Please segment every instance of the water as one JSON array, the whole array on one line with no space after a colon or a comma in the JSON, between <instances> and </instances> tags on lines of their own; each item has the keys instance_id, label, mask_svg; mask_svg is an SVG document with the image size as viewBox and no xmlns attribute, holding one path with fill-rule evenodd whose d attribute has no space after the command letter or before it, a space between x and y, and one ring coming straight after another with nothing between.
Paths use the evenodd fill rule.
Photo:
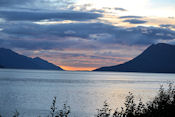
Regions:
<instances>
[{"instance_id":1,"label":"water","mask_svg":"<svg viewBox=\"0 0 175 117\"><path fill-rule=\"evenodd\" d=\"M13 116L13 112L17 109L23 117L36 117L40 115L46 117L49 113L50 106L52 102L53 97L56 96L57 98L57 105L60 110L61 106L65 103L71 107L71 117L93 117L96 113L96 109L102 107L104 101L107 100L111 108L115 109L117 107L123 106L124 99L128 92L133 92L135 95L137 101L140 97L145 102L151 100L156 94L161 84L167 85L167 81L175 81L175 74L162 74L140 73L126 73L102 72L84 72L62 71L33 70L0 69L0 113L5 117Z\"/></svg>"}]
</instances>

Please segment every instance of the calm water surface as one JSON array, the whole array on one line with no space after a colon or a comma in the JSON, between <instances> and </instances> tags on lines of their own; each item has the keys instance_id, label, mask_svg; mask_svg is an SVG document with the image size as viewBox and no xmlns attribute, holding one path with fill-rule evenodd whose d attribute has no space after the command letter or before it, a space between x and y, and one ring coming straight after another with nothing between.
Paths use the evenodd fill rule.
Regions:
<instances>
[{"instance_id":1,"label":"calm water surface","mask_svg":"<svg viewBox=\"0 0 175 117\"><path fill-rule=\"evenodd\" d=\"M0 112L4 117L8 117L13 114L16 108L20 112L23 117L36 117L40 115L46 117L49 113L50 106L52 102L53 97L56 96L58 108L61 108L64 103L71 106L71 117L93 117L96 113L96 109L102 106L104 101L107 100L111 108L123 106L124 99L128 92L132 92L136 95L136 100L142 98L144 102L152 99L156 94L161 84L167 85L167 81L175 81L175 74L161 74L139 73L126 73L102 72L83 72L61 71L32 70L0 69Z\"/></svg>"}]
</instances>

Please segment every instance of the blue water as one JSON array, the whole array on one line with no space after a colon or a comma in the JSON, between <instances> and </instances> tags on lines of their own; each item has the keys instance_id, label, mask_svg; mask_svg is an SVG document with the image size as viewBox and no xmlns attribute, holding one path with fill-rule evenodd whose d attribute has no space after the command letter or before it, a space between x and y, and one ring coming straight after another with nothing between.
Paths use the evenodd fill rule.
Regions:
<instances>
[{"instance_id":1,"label":"blue water","mask_svg":"<svg viewBox=\"0 0 175 117\"><path fill-rule=\"evenodd\" d=\"M140 73L102 72L81 72L67 71L27 70L5 69L0 69L0 112L3 117L8 117L12 116L16 109L20 112L21 116L26 117L36 117L40 115L45 117L49 114L49 110L54 96L58 97L57 98L57 105L60 110L62 106L65 103L71 107L71 117L94 117L97 108L101 108L106 99L112 109L122 106L126 95L127 97L128 92L134 92L137 102L141 97L144 102L151 100L156 94L161 84L164 84L166 88L168 81L175 82L175 74L162 74Z\"/></svg>"}]
</instances>

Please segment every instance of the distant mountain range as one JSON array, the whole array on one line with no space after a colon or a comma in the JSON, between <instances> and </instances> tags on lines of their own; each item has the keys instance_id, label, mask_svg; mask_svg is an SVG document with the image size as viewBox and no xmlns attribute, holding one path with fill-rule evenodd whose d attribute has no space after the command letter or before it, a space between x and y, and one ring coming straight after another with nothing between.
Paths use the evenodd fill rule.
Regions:
<instances>
[{"instance_id":1,"label":"distant mountain range","mask_svg":"<svg viewBox=\"0 0 175 117\"><path fill-rule=\"evenodd\" d=\"M28 56L21 55L9 49L1 48L0 49L0 68L7 68L24 69L35 69L52 70L64 70L58 66L54 65L55 64L49 63L49 62L38 57L34 58L26 57Z\"/></svg>"},{"instance_id":2,"label":"distant mountain range","mask_svg":"<svg viewBox=\"0 0 175 117\"><path fill-rule=\"evenodd\" d=\"M172 45L161 43L157 44L154 44L147 48L145 51L135 58L125 63L118 65L106 67L99 68L93 71L109 71L126 72L141 72L158 73L175 73L175 46L173 45Z\"/></svg>"}]
</instances>

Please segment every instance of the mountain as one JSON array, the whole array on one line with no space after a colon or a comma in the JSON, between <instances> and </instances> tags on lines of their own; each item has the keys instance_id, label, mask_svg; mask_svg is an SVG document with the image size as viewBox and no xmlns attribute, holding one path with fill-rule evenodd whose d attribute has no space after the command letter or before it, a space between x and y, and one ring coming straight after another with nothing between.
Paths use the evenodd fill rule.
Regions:
<instances>
[{"instance_id":1,"label":"mountain","mask_svg":"<svg viewBox=\"0 0 175 117\"><path fill-rule=\"evenodd\" d=\"M60 68L60 67L50 63L40 58L41 59L37 58L33 58L35 59L22 55L21 55L9 49L1 48L0 49L0 65L1 65L6 68L10 68L23 69L45 69L60 70L64 70Z\"/></svg>"},{"instance_id":2,"label":"mountain","mask_svg":"<svg viewBox=\"0 0 175 117\"><path fill-rule=\"evenodd\" d=\"M172 45L161 43L157 44L154 44L147 48L145 51L135 58L125 63L118 65L106 67L99 68L93 71L110 71L127 72L140 72L157 73L175 73L175 46L173 45Z\"/></svg>"},{"instance_id":3,"label":"mountain","mask_svg":"<svg viewBox=\"0 0 175 117\"><path fill-rule=\"evenodd\" d=\"M49 69L47 70L51 69L50 70L56 69L54 70L63 70L63 69L53 64L48 62L49 61L44 60L39 57L35 57L37 58L33 58L34 63L38 64L37 65L43 69Z\"/></svg>"}]
</instances>

